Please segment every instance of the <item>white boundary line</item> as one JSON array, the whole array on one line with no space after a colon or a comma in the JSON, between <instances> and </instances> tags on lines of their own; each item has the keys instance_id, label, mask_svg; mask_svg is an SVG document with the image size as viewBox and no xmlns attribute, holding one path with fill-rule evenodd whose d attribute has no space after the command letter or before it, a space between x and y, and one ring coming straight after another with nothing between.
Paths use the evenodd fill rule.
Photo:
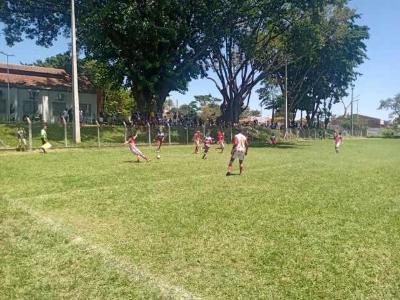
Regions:
<instances>
[{"instance_id":1,"label":"white boundary line","mask_svg":"<svg viewBox=\"0 0 400 300\"><path fill-rule=\"evenodd\" d=\"M201 298L196 296L179 286L174 286L152 274L149 271L142 267L137 266L116 256L108 249L98 245L92 244L81 237L74 234L61 222L58 222L36 211L30 207L17 200L12 200L5 196L4 199L15 209L21 210L33 217L38 224L43 225L56 233L61 234L68 238L73 245L85 247L89 251L100 256L108 267L113 269L125 276L131 281L147 285L160 291L161 297L169 299L177 299L188 300L186 299L196 300Z\"/></svg>"}]
</instances>

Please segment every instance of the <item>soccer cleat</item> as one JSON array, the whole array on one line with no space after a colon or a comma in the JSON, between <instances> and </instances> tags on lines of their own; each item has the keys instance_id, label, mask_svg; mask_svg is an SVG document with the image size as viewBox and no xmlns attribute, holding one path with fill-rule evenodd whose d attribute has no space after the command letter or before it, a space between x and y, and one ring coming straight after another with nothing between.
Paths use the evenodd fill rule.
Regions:
<instances>
[{"instance_id":1,"label":"soccer cleat","mask_svg":"<svg viewBox=\"0 0 400 300\"><path fill-rule=\"evenodd\" d=\"M230 176L231 174L232 173L228 172L227 171L226 176Z\"/></svg>"}]
</instances>

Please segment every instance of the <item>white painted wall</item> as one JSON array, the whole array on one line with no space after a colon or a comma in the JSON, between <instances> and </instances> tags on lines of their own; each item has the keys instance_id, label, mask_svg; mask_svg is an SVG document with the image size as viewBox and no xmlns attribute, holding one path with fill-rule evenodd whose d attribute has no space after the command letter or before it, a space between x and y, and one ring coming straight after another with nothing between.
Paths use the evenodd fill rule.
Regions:
<instances>
[{"instance_id":1,"label":"white painted wall","mask_svg":"<svg viewBox=\"0 0 400 300\"><path fill-rule=\"evenodd\" d=\"M72 94L68 91L46 90L19 88L10 88L10 103L14 105L15 111L11 117L17 121L21 121L27 110L33 109L32 93L36 93L36 105L39 111L47 122L54 123L59 121L59 114L64 108L68 109L72 107ZM96 93L79 93L81 109L86 108L86 111L84 115L86 122L92 122L96 119L97 107L97 97ZM8 118L10 108L7 104L7 87L0 86L0 91L0 121L5 122ZM5 104L5 112L1 111Z\"/></svg>"}]
</instances>

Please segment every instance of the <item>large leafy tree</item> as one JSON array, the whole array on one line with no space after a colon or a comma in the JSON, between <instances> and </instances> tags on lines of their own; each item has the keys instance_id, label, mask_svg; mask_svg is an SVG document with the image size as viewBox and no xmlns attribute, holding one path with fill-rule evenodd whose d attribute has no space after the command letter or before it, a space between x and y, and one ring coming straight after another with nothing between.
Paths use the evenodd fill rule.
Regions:
<instances>
[{"instance_id":1,"label":"large leafy tree","mask_svg":"<svg viewBox=\"0 0 400 300\"><path fill-rule=\"evenodd\" d=\"M220 104L219 104L222 100L218 98L214 97L209 94L210 95L200 95L194 96L195 100L198 104L199 106L199 110L198 114L201 120L206 123L216 123L221 114L220 108Z\"/></svg>"},{"instance_id":2,"label":"large leafy tree","mask_svg":"<svg viewBox=\"0 0 400 300\"><path fill-rule=\"evenodd\" d=\"M363 41L368 38L368 28L355 23L359 16L345 5L346 1L336 1L317 11L311 10L298 22L293 25L281 38L280 46L286 54L286 58L288 62L288 110L292 119L294 119L298 110L305 111L309 126L315 121L319 122L319 116L324 116L325 127L328 123L331 113L332 106L339 102L341 98L347 95L346 91L351 83L359 75L355 68L366 59L366 47ZM271 74L268 83L273 83L281 89L282 94L285 94L285 68L281 67Z\"/></svg>"},{"instance_id":3,"label":"large leafy tree","mask_svg":"<svg viewBox=\"0 0 400 300\"><path fill-rule=\"evenodd\" d=\"M185 91L190 80L204 74L198 63L206 53L208 41L202 33L207 10L204 1L161 0L159 1L110 1L96 9L82 22L82 30L81 35L86 48L87 54L99 60L107 62L121 72L121 79L125 79L125 84L130 87L135 97L138 109L144 111L159 111L170 91Z\"/></svg>"},{"instance_id":4,"label":"large leafy tree","mask_svg":"<svg viewBox=\"0 0 400 300\"><path fill-rule=\"evenodd\" d=\"M282 94L277 90L276 85L272 84L266 80L265 79L262 83L263 85L260 89L256 90L259 95L259 99L261 104L265 109L270 110L271 110L271 122L274 123L275 121L275 115L280 112L284 104L284 99Z\"/></svg>"},{"instance_id":5,"label":"large leafy tree","mask_svg":"<svg viewBox=\"0 0 400 300\"><path fill-rule=\"evenodd\" d=\"M228 6L221 0L221 7L215 10L211 20L212 26L208 28L207 34L215 37L218 42L211 46L211 50L205 61L205 67L213 70L216 76L207 77L214 82L223 99L221 107L223 121L238 122L240 115L248 106L253 88L273 71L282 66L284 50L279 47L279 37L285 33L295 23L302 19L304 12L323 5L327 1L319 0L310 1L298 0L231 0Z\"/></svg>"},{"instance_id":6,"label":"large leafy tree","mask_svg":"<svg viewBox=\"0 0 400 300\"><path fill-rule=\"evenodd\" d=\"M168 0L150 1L128 0L76 0L79 44L88 57L105 64L132 92L139 110L148 112L162 109L162 105L170 91L185 91L189 80L204 74L198 62L207 52L208 39L203 33L203 29L209 10L213 7L201 0ZM37 45L50 46L60 33L68 34L70 21L69 8L69 0L61 0L53 3L47 0L4 0L0 12L0 21L6 25L4 31L7 43L11 45L22 40L24 37L36 39Z\"/></svg>"},{"instance_id":7,"label":"large leafy tree","mask_svg":"<svg viewBox=\"0 0 400 300\"><path fill-rule=\"evenodd\" d=\"M386 110L390 110L390 117L394 118L395 121L399 123L400 123L400 93L391 98L389 98L385 100L381 100L378 109L382 110L382 109Z\"/></svg>"}]
</instances>

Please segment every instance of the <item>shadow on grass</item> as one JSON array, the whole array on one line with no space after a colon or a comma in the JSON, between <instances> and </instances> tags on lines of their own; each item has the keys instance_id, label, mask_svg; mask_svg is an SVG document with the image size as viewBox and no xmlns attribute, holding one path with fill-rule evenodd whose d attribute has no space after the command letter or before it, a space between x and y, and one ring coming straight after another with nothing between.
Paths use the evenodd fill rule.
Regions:
<instances>
[{"instance_id":1,"label":"shadow on grass","mask_svg":"<svg viewBox=\"0 0 400 300\"><path fill-rule=\"evenodd\" d=\"M123 161L123 163L140 163L140 161L134 160L127 160Z\"/></svg>"}]
</instances>

